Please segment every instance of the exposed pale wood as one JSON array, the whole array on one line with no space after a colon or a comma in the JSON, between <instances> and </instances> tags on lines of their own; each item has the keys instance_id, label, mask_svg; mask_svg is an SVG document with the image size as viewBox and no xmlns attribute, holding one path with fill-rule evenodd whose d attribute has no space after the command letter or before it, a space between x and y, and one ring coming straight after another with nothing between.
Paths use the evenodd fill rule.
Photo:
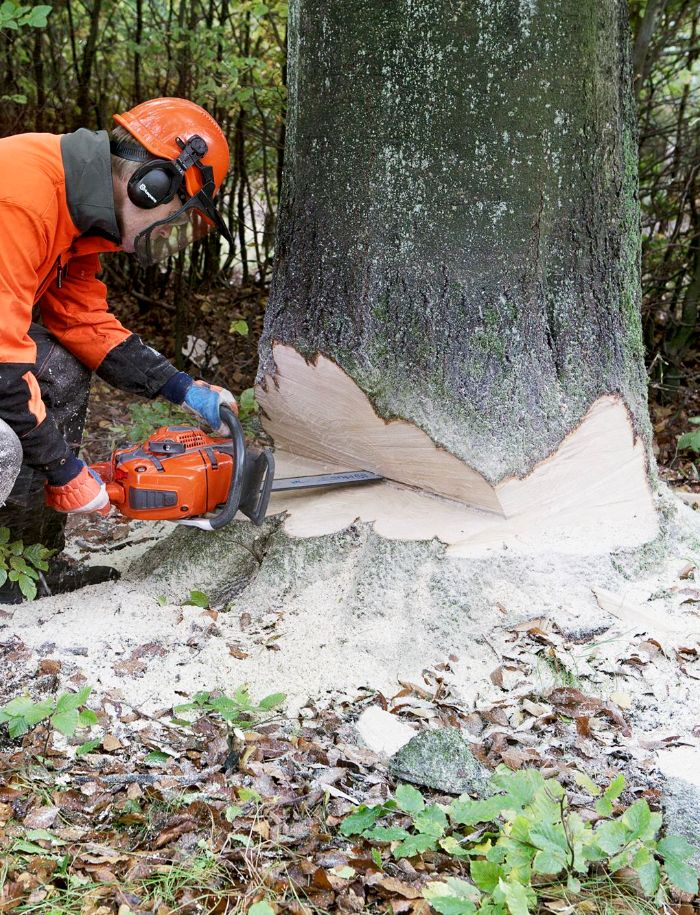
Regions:
<instances>
[{"instance_id":1,"label":"exposed pale wood","mask_svg":"<svg viewBox=\"0 0 700 915\"><path fill-rule=\"evenodd\" d=\"M266 416L264 426L272 435L279 449L318 460L334 462L348 469L368 469L421 490L427 490L489 511L500 512L500 506L493 488L482 476L445 451L438 450L428 436L414 425L401 420L386 422L375 413L365 394L334 362L320 355L314 363L309 363L290 346L275 346L274 353L277 370L274 380L268 377L258 389L257 398Z\"/></svg>"},{"instance_id":2,"label":"exposed pale wood","mask_svg":"<svg viewBox=\"0 0 700 915\"><path fill-rule=\"evenodd\" d=\"M335 532L358 520L374 523L377 532L390 539L422 540L436 538L450 545L450 552L469 555L476 548L510 545L528 550L549 549L597 552L651 540L657 529L642 443L635 440L629 414L621 400L611 395L596 400L578 427L567 436L557 450L522 479L510 478L493 485L453 456L436 447L422 431L401 420L386 421L376 415L365 395L335 363L321 356L309 363L289 346L275 347L277 374L258 390L265 426L277 445L277 476L366 468L386 476L387 483L328 491L275 494L270 511L288 511L287 531L294 536L310 536Z\"/></svg>"}]
</instances>

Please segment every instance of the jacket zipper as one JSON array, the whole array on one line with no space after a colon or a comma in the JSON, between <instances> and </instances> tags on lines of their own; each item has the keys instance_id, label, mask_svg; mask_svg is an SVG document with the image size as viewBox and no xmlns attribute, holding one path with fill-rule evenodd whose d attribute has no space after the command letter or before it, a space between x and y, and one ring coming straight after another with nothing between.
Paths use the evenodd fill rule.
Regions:
<instances>
[{"instance_id":1,"label":"jacket zipper","mask_svg":"<svg viewBox=\"0 0 700 915\"><path fill-rule=\"evenodd\" d=\"M62 288L65 271L61 263L60 254L54 265L56 272L56 284L58 288ZM52 267L48 274L43 280L38 292L35 297L35 302L40 299L50 284L54 268Z\"/></svg>"}]
</instances>

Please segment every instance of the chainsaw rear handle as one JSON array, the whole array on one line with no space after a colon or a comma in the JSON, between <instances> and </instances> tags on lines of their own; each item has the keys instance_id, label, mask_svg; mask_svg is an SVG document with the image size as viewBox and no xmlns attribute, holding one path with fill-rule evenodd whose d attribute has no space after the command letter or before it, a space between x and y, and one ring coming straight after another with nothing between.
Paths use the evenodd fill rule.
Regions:
<instances>
[{"instance_id":1,"label":"chainsaw rear handle","mask_svg":"<svg viewBox=\"0 0 700 915\"><path fill-rule=\"evenodd\" d=\"M220 404L220 417L222 421L228 428L232 442L233 465L231 482L228 493L227 499L220 511L209 518L196 518L179 521L181 525L197 527L204 530L217 530L223 527L233 520L239 508L242 497L246 466L246 449L243 431L237 416L227 404Z\"/></svg>"}]
</instances>

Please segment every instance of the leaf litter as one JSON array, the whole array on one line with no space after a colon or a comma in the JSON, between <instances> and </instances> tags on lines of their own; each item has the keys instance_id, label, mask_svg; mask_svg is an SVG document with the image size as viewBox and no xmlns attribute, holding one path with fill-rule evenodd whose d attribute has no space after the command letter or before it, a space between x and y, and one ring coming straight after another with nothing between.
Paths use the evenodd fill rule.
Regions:
<instances>
[{"instance_id":1,"label":"leaf litter","mask_svg":"<svg viewBox=\"0 0 700 915\"><path fill-rule=\"evenodd\" d=\"M662 791L653 751L683 739L668 734L655 741L636 736L628 703L603 696L602 684L610 681L636 695L654 664L697 665L696 655L641 637L630 647L617 640L584 643L586 651L541 617L494 634L490 640L502 659L469 702L454 687L458 655L424 672L420 682L403 681L391 697L368 688L309 701L291 720L272 708L265 719L234 728L215 712L228 707L215 696L148 714L128 704L116 689L90 698L101 736L89 752L78 756L75 750L85 735L66 738L43 722L19 739L0 744L0 852L4 861L0 892L0 911L29 910L54 902L58 911L78 911L87 915L242 911L265 904L274 912L358 911L370 910L427 914L431 909L422 894L426 882L460 874L458 861L438 851L393 860L388 850L369 849L357 836L343 837L338 828L357 805L383 804L396 789L384 756L359 743L355 722L366 708L379 708L418 731L428 728L458 728L485 767L536 768L569 788L570 804L587 820L596 819L595 796L621 771L630 787L610 807L642 798L658 809ZM45 696L47 691L84 686L80 675L43 660L34 671L3 682L3 693ZM26 659L22 645L14 638L0 646L0 670L10 669L17 658ZM131 657L147 658L154 649L146 644ZM433 802L449 802L450 797L431 792ZM569 911L555 900L550 911Z\"/></svg>"}]
</instances>

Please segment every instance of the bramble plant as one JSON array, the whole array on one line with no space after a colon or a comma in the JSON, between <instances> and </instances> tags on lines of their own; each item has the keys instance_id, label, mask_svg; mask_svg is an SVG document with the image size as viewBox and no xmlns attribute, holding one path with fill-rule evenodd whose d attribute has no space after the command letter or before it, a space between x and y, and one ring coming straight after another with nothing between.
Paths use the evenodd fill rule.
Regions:
<instances>
[{"instance_id":1,"label":"bramble plant","mask_svg":"<svg viewBox=\"0 0 700 915\"><path fill-rule=\"evenodd\" d=\"M36 582L39 578L39 573L48 569L48 558L56 552L47 548L40 544L25 546L21 539L11 540L11 534L8 528L0 527L0 586L4 585L7 580L17 583L23 596L30 601L36 597L37 591Z\"/></svg>"},{"instance_id":2,"label":"bramble plant","mask_svg":"<svg viewBox=\"0 0 700 915\"><path fill-rule=\"evenodd\" d=\"M238 688L231 697L225 695L215 696L208 692L200 692L194 695L191 702L175 706L172 711L177 716L190 711L200 713L196 716L213 715L222 718L229 728L238 728L243 730L251 728L257 720L264 717L270 712L282 704L286 698L286 694L280 693L270 694L257 703L252 701L247 688L243 686ZM176 718L177 723L188 725L191 723L187 720Z\"/></svg>"},{"instance_id":3,"label":"bramble plant","mask_svg":"<svg viewBox=\"0 0 700 915\"><path fill-rule=\"evenodd\" d=\"M463 795L448 805L427 804L420 791L406 784L398 786L394 798L375 806L362 805L341 822L340 831L343 836L361 836L375 846L371 854L377 866L382 866L381 846L388 845L395 860L440 850L461 862L463 875L430 882L423 888L423 896L441 915L523 915L536 910L538 902L557 886L575 898L585 892L584 882L602 871L611 874L630 867L635 873L642 894L659 906L666 900L669 885L691 894L698 891L698 877L687 861L695 850L685 839L675 836L658 837L662 824L662 815L651 811L645 799L640 799L614 817L614 803L625 788L624 776L618 775L604 792L585 774L577 773L577 783L594 798L598 820L593 826L570 808L566 791L556 779L545 779L538 770L526 769L514 772L500 765L491 779L492 794L479 801ZM409 828L381 821L392 813L410 817Z\"/></svg>"},{"instance_id":4,"label":"bramble plant","mask_svg":"<svg viewBox=\"0 0 700 915\"><path fill-rule=\"evenodd\" d=\"M55 698L49 698L35 702L30 697L22 696L13 699L0 709L0 724L7 724L10 738L18 738L40 723L46 721L50 727L54 728L67 737L73 736L79 727L90 727L98 723L95 712L84 706L92 690L89 685L76 692L65 692Z\"/></svg>"},{"instance_id":5,"label":"bramble plant","mask_svg":"<svg viewBox=\"0 0 700 915\"><path fill-rule=\"evenodd\" d=\"M129 444L146 439L158 428L162 426L185 424L193 425L192 417L179 407L164 401L154 401L145 403L133 403L128 406L129 420L125 423L112 426L111 431L115 440L129 443Z\"/></svg>"}]
</instances>

